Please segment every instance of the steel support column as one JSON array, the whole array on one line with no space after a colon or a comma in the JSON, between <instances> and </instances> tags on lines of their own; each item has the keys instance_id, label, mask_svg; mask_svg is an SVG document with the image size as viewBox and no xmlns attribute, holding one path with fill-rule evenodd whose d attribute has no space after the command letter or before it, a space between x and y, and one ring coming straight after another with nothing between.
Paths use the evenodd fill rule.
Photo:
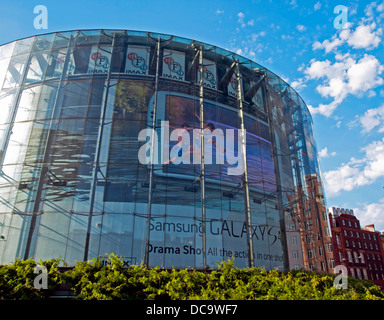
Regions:
<instances>
[{"instance_id":1,"label":"steel support column","mask_svg":"<svg viewBox=\"0 0 384 320\"><path fill-rule=\"evenodd\" d=\"M148 201L147 208L147 222L146 239L145 250L144 263L148 268L149 264L149 255L150 233L150 225L152 204L153 182L153 166L156 148L155 147L156 143L155 142L156 135L155 135L157 115L157 106L158 86L159 78L160 56L160 38L158 38L156 48L156 64L155 87L154 100L153 113L152 128L150 156L149 179Z\"/></svg>"},{"instance_id":2,"label":"steel support column","mask_svg":"<svg viewBox=\"0 0 384 320\"><path fill-rule=\"evenodd\" d=\"M199 52L199 72L200 76L199 83L199 107L200 111L199 115L200 119L200 137L201 141L200 156L200 181L201 203L201 212L202 234L202 248L203 268L205 269L207 268L206 257L206 219L205 196L205 162L204 155L205 151L204 144L204 79L203 72L204 74L203 57L203 49L204 48L200 47Z\"/></svg>"},{"instance_id":3,"label":"steel support column","mask_svg":"<svg viewBox=\"0 0 384 320\"><path fill-rule=\"evenodd\" d=\"M240 123L241 145L241 149L242 163L244 170L243 179L244 201L246 218L247 228L248 259L248 267L254 267L254 253L252 235L252 224L250 204L249 184L248 179L248 172L246 154L246 134L244 122L243 105L242 91L241 84L241 76L239 67L239 63L240 62L236 61L237 92L238 108L238 115Z\"/></svg>"},{"instance_id":4,"label":"steel support column","mask_svg":"<svg viewBox=\"0 0 384 320\"><path fill-rule=\"evenodd\" d=\"M39 213L43 191L44 183L44 178L49 169L47 165L49 158L49 149L54 135L52 133L55 120L55 116L57 112L59 103L61 106L61 99L63 96L61 91L65 84L67 75L68 65L70 61L70 56L72 52L74 44L75 37L71 36L68 45L68 47L65 58L59 84L57 90L50 121L45 144L44 148L44 152L41 170L38 181L31 219L31 222L27 239L26 248L24 254L24 259L28 259L29 257L32 243L33 235L35 231L36 224Z\"/></svg>"},{"instance_id":5,"label":"steel support column","mask_svg":"<svg viewBox=\"0 0 384 320\"><path fill-rule=\"evenodd\" d=\"M93 168L92 179L90 189L90 206L87 226L87 230L85 242L84 257L84 261L88 260L90 240L91 230L91 225L92 221L96 195L96 190L99 170L99 164L101 149L102 138L104 130L106 109L107 105L108 95L110 86L110 82L112 67L110 64L107 75L104 95L102 107L100 115L98 131L96 146ZM115 41L116 34L113 34L112 42L111 47L111 58L113 53Z\"/></svg>"},{"instance_id":6,"label":"steel support column","mask_svg":"<svg viewBox=\"0 0 384 320\"><path fill-rule=\"evenodd\" d=\"M284 271L288 271L289 267L288 250L286 232L285 215L282 197L282 188L280 174L278 157L278 153L276 149L276 143L274 127L275 123L273 119L272 112L272 107L270 103L269 97L269 91L267 81L267 76L265 75L264 87L265 93L265 101L267 109L269 131L271 142L272 156L274 171L276 182L277 209L279 214L280 230L281 240L283 260L283 265Z\"/></svg>"}]
</instances>

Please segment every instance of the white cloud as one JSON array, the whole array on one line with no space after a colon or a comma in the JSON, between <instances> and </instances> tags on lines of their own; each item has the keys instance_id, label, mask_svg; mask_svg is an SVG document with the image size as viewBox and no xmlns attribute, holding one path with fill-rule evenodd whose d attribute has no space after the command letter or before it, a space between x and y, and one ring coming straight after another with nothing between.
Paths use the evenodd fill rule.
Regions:
<instances>
[{"instance_id":1,"label":"white cloud","mask_svg":"<svg viewBox=\"0 0 384 320\"><path fill-rule=\"evenodd\" d=\"M254 19L252 19L246 22L245 19L246 15L242 12L239 12L237 15L238 19L238 23L240 24L242 28L244 28L248 25L249 26L254 26Z\"/></svg>"},{"instance_id":2,"label":"white cloud","mask_svg":"<svg viewBox=\"0 0 384 320\"><path fill-rule=\"evenodd\" d=\"M281 39L286 40L290 40L294 39L293 36L288 35L284 34L282 34L281 37Z\"/></svg>"},{"instance_id":3,"label":"white cloud","mask_svg":"<svg viewBox=\"0 0 384 320\"><path fill-rule=\"evenodd\" d=\"M323 148L322 150L320 150L318 154L320 158L327 158L333 156L337 155L336 154L336 152L332 152L330 153L328 152L328 148L327 147Z\"/></svg>"},{"instance_id":4,"label":"white cloud","mask_svg":"<svg viewBox=\"0 0 384 320\"><path fill-rule=\"evenodd\" d=\"M366 15L366 16L371 17L374 15L374 8L375 8L377 4L376 2L373 2L369 4L365 7L364 11Z\"/></svg>"},{"instance_id":5,"label":"white cloud","mask_svg":"<svg viewBox=\"0 0 384 320\"><path fill-rule=\"evenodd\" d=\"M336 49L342 45L347 44L354 49L360 49L371 50L376 48L380 44L383 31L382 27L378 28L375 22L368 24L361 24L353 31L351 30L352 24L350 23L346 23L343 30L338 34L332 36L331 40L326 39L322 42L316 41L313 43L312 50L324 49L326 53L328 53Z\"/></svg>"},{"instance_id":6,"label":"white cloud","mask_svg":"<svg viewBox=\"0 0 384 320\"><path fill-rule=\"evenodd\" d=\"M300 25L300 24L296 26L296 28L299 32L303 32L307 29L306 28L304 25Z\"/></svg>"},{"instance_id":7,"label":"white cloud","mask_svg":"<svg viewBox=\"0 0 384 320\"><path fill-rule=\"evenodd\" d=\"M261 31L256 33L247 34L244 39L240 43L236 37L231 42L231 48L230 50L249 58L254 59L256 55L263 52L263 50L267 50L269 48L259 39L266 36L266 31ZM240 32L240 29L237 31Z\"/></svg>"},{"instance_id":8,"label":"white cloud","mask_svg":"<svg viewBox=\"0 0 384 320\"><path fill-rule=\"evenodd\" d=\"M296 8L298 6L296 0L291 0L289 4L294 8Z\"/></svg>"},{"instance_id":9,"label":"white cloud","mask_svg":"<svg viewBox=\"0 0 384 320\"><path fill-rule=\"evenodd\" d=\"M320 49L324 49L326 53L328 53L332 51L336 48L340 46L343 42L343 40L339 39L336 34L331 38L331 40L325 39L321 44L319 41L315 41L312 46L312 49L315 50Z\"/></svg>"},{"instance_id":10,"label":"white cloud","mask_svg":"<svg viewBox=\"0 0 384 320\"><path fill-rule=\"evenodd\" d=\"M245 14L243 12L239 12L237 15L238 17L238 21L241 25L243 27L247 26L246 25L244 22Z\"/></svg>"},{"instance_id":11,"label":"white cloud","mask_svg":"<svg viewBox=\"0 0 384 320\"><path fill-rule=\"evenodd\" d=\"M367 133L368 132L372 131L373 129L377 127L379 133L384 133L384 105L383 103L380 107L376 108L368 109L365 113L364 115L359 118L361 125L363 128L363 132Z\"/></svg>"},{"instance_id":12,"label":"white cloud","mask_svg":"<svg viewBox=\"0 0 384 320\"><path fill-rule=\"evenodd\" d=\"M341 39L345 41L350 46L355 49L362 49L371 50L377 47L381 43L382 28L378 28L375 32L376 26L374 22L368 25L359 25L354 32L351 32L350 29L342 30L339 35Z\"/></svg>"},{"instance_id":13,"label":"white cloud","mask_svg":"<svg viewBox=\"0 0 384 320\"><path fill-rule=\"evenodd\" d=\"M345 99L349 95L373 97L377 94L373 89L383 84L384 80L381 76L384 70L384 65L381 65L378 59L374 56L361 51L354 54L348 53L342 55L338 49L343 45L347 45L350 49L358 49L371 50L378 47L382 39L383 29L376 24L372 18L376 12L380 12L381 6L375 2L373 2L365 8L366 16L362 18L356 28L353 28L353 24L348 22L343 30L322 42L315 41L312 46L313 50L325 49L325 53L334 52L334 63L327 59L323 61L312 59L309 65L304 71L306 75L305 80L319 80L323 81L315 88L322 97L332 99L331 102L319 104L317 107L312 107L312 114L320 114L329 117ZM384 10L384 1L383 3L383 12Z\"/></svg>"},{"instance_id":14,"label":"white cloud","mask_svg":"<svg viewBox=\"0 0 384 320\"><path fill-rule=\"evenodd\" d=\"M321 8L321 4L319 0L314 6L314 10L316 11L320 9Z\"/></svg>"},{"instance_id":15,"label":"white cloud","mask_svg":"<svg viewBox=\"0 0 384 320\"><path fill-rule=\"evenodd\" d=\"M352 94L357 94L361 92L365 92L371 89L383 84L384 80L377 75L381 74L384 70L384 66L380 65L380 63L377 58L371 55L364 54L366 55L356 63L350 66L347 71L347 75L348 83L350 90Z\"/></svg>"},{"instance_id":16,"label":"white cloud","mask_svg":"<svg viewBox=\"0 0 384 320\"><path fill-rule=\"evenodd\" d=\"M379 231L384 229L384 198L382 198L376 203L364 204L362 208L353 208L354 212L360 221L362 227L363 226L373 224L375 225L375 229Z\"/></svg>"},{"instance_id":17,"label":"white cloud","mask_svg":"<svg viewBox=\"0 0 384 320\"><path fill-rule=\"evenodd\" d=\"M328 104L319 104L319 106L317 107L313 107L309 109L311 114L313 115L318 114L325 115L323 116L329 117L337 108L339 104L339 102L335 101Z\"/></svg>"},{"instance_id":18,"label":"white cloud","mask_svg":"<svg viewBox=\"0 0 384 320\"><path fill-rule=\"evenodd\" d=\"M366 54L362 58L357 60L348 53L344 55L338 54L335 57L336 62L332 63L330 60L320 61L312 59L309 66L305 69L306 79L324 80L316 89L321 96L325 98L331 98L334 100L328 104L321 104L316 108L311 109L313 114L318 113L329 117L343 100L350 94L357 96L361 96L368 92L371 96L371 90L383 84L384 80L379 76L384 72L384 68L375 56Z\"/></svg>"},{"instance_id":19,"label":"white cloud","mask_svg":"<svg viewBox=\"0 0 384 320\"><path fill-rule=\"evenodd\" d=\"M216 12L216 14L223 14L224 12L224 10L219 10L219 8Z\"/></svg>"},{"instance_id":20,"label":"white cloud","mask_svg":"<svg viewBox=\"0 0 384 320\"><path fill-rule=\"evenodd\" d=\"M303 78L299 78L299 79L294 81L290 84L292 88L298 91L306 87L306 83L305 85L304 80Z\"/></svg>"},{"instance_id":21,"label":"white cloud","mask_svg":"<svg viewBox=\"0 0 384 320\"><path fill-rule=\"evenodd\" d=\"M325 188L328 197L332 197L338 195L342 190L346 191L350 191L358 187L374 183L377 179L384 176L384 137L382 140L374 141L361 150L366 153L362 159L357 159L352 157L348 163L342 165L335 170L331 170L324 173Z\"/></svg>"},{"instance_id":22,"label":"white cloud","mask_svg":"<svg viewBox=\"0 0 384 320\"><path fill-rule=\"evenodd\" d=\"M244 28L248 25L249 26L254 26L255 21L253 20L255 19L253 19L246 21L245 20L246 15L242 12L239 12L237 15L238 19L238 23L240 24L242 28Z\"/></svg>"}]
</instances>

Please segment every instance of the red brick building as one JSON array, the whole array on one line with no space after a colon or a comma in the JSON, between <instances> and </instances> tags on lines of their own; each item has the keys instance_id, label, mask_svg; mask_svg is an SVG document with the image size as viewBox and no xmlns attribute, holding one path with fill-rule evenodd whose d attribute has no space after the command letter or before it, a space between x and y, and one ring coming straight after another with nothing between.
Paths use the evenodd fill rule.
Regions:
<instances>
[{"instance_id":1,"label":"red brick building","mask_svg":"<svg viewBox=\"0 0 384 320\"><path fill-rule=\"evenodd\" d=\"M384 252L379 231L375 231L374 225L369 225L361 228L359 220L355 216L352 210L333 207L329 215L330 224L332 235L332 240L333 244L335 265L343 265L347 267L348 275L358 279L371 280L376 284L384 288Z\"/></svg>"}]
</instances>

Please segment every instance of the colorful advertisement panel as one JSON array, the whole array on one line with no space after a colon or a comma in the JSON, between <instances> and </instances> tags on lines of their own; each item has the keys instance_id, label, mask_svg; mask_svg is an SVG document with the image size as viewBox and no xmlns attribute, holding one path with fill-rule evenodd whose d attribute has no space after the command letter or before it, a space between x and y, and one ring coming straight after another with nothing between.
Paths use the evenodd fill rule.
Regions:
<instances>
[{"instance_id":1,"label":"colorful advertisement panel","mask_svg":"<svg viewBox=\"0 0 384 320\"><path fill-rule=\"evenodd\" d=\"M168 79L181 81L185 81L185 54L181 52L174 51L166 49L164 49L163 54L162 77Z\"/></svg>"},{"instance_id":2,"label":"colorful advertisement panel","mask_svg":"<svg viewBox=\"0 0 384 320\"><path fill-rule=\"evenodd\" d=\"M203 83L204 87L217 90L217 76L216 63L212 61L205 59L203 59ZM200 72L198 72L197 77L197 81L199 84L200 78Z\"/></svg>"},{"instance_id":3,"label":"colorful advertisement panel","mask_svg":"<svg viewBox=\"0 0 384 320\"><path fill-rule=\"evenodd\" d=\"M94 73L99 74L108 73L110 65L111 59L111 48L109 47L104 48L102 47L97 46L93 46L91 50L89 62L88 67L88 73Z\"/></svg>"},{"instance_id":4,"label":"colorful advertisement panel","mask_svg":"<svg viewBox=\"0 0 384 320\"><path fill-rule=\"evenodd\" d=\"M126 74L136 75L143 76L147 76L149 67L149 48L140 46L128 46L126 58L125 71Z\"/></svg>"}]
</instances>

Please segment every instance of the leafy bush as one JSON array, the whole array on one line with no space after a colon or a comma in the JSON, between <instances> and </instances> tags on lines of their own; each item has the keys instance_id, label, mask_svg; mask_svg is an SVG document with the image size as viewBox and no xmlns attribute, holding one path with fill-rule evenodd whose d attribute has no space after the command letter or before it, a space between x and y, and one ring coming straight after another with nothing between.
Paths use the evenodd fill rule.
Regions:
<instances>
[{"instance_id":1,"label":"leafy bush","mask_svg":"<svg viewBox=\"0 0 384 320\"><path fill-rule=\"evenodd\" d=\"M27 260L18 260L14 263L10 265L0 265L0 300L27 300L44 299L50 296L52 292L61 281L57 267L60 261L54 259L47 261L39 261L38 264L46 267L48 272L48 289L42 290L36 289L34 286L34 280L39 274L33 272L37 264L32 258Z\"/></svg>"},{"instance_id":2,"label":"leafy bush","mask_svg":"<svg viewBox=\"0 0 384 320\"><path fill-rule=\"evenodd\" d=\"M189 299L222 300L230 299L241 300L254 300L258 299L267 300L317 300L321 299L332 300L336 299L353 300L384 300L384 294L381 289L369 281L363 281L348 277L348 290L339 290L334 287L333 282L336 275L330 274L319 274L300 271L279 272L275 270L269 271L260 268L240 269L234 267L234 261L230 260L220 263L217 270L204 272L195 270L166 270L158 267L149 269L142 265L136 265L124 269L122 259L111 253L108 265L104 265L102 261L96 259L86 262L78 262L76 266L69 270L57 273L58 260L39 262L49 269L49 290L37 290L33 288L33 280L37 275L33 273L33 269L36 264L33 260L19 261L9 266L0 266L0 299L43 299L48 297L55 286L61 282L66 283L74 292L77 299L92 300L130 300L134 299L161 300L182 300Z\"/></svg>"}]
</instances>

